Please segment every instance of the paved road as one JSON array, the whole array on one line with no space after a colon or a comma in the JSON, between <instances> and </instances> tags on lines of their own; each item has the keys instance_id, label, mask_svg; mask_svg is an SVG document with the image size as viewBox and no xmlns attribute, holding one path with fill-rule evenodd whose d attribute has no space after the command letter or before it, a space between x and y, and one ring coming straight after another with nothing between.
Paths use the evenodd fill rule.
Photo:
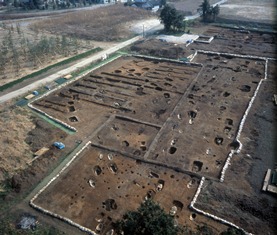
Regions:
<instances>
[{"instance_id":1,"label":"paved road","mask_svg":"<svg viewBox=\"0 0 277 235\"><path fill-rule=\"evenodd\" d=\"M141 38L141 36L138 36L131 39L118 44L116 44L111 48L105 50L98 53L97 54L83 60L75 65L68 68L60 71L45 78L35 82L22 88L2 96L0 96L0 104L10 100L26 93L29 91L35 90L37 87L42 86L59 78L74 71L79 68L84 67L99 59L103 58L103 56L111 54L133 43ZM145 33L152 33L157 30L161 28L159 21L158 21L152 25L151 24L151 28L147 29ZM185 17L185 20L191 20L200 17L201 15L202 14L198 13L196 15L190 16ZM222 0L212 5L213 6L227 2L227 0Z\"/></svg>"},{"instance_id":2,"label":"paved road","mask_svg":"<svg viewBox=\"0 0 277 235\"><path fill-rule=\"evenodd\" d=\"M121 43L115 44L112 47L102 51L90 57L85 59L78 63L66 69L64 69L58 72L47 77L37 81L31 84L2 96L0 96L0 104L10 100L31 91L35 90L37 87L45 85L67 74L71 73L79 68L87 66L92 63L92 62L97 60L103 58L103 56L111 54L135 42L141 38L141 36L137 36L133 38L128 40ZM151 25L151 27L147 28L145 33L147 34L152 33L156 30L160 29L160 22L158 21Z\"/></svg>"},{"instance_id":3,"label":"paved road","mask_svg":"<svg viewBox=\"0 0 277 235\"><path fill-rule=\"evenodd\" d=\"M73 66L70 67L62 70L43 79L37 81L31 84L17 90L9 93L0 97L0 103L3 103L26 93L29 91L34 91L37 87L45 85L67 74L69 74L76 70L76 69L87 66L92 63L92 62L97 60L103 58L104 55L108 55L113 53L133 43L141 38L141 36L138 36L131 39L118 44L113 46L113 47L100 52L90 57L85 59L78 63Z\"/></svg>"}]
</instances>

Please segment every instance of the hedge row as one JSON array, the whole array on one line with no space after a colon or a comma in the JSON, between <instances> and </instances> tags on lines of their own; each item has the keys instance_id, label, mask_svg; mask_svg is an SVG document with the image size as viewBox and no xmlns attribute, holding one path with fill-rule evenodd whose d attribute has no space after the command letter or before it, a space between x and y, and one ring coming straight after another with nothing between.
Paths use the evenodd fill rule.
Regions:
<instances>
[{"instance_id":1,"label":"hedge row","mask_svg":"<svg viewBox=\"0 0 277 235\"><path fill-rule=\"evenodd\" d=\"M40 70L25 76L19 79L6 84L2 86L0 86L0 92L1 92L7 89L28 79L35 77L44 73L48 71L53 68L68 64L75 61L86 57L102 50L102 49L98 47L80 54L75 56L59 62L55 64L51 65Z\"/></svg>"}]
</instances>

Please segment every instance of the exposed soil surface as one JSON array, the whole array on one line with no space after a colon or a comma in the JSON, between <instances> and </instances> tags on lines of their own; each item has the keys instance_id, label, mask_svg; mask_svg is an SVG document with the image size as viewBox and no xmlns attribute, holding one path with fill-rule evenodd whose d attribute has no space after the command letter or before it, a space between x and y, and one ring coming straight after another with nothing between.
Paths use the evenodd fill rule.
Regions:
<instances>
[{"instance_id":1,"label":"exposed soil surface","mask_svg":"<svg viewBox=\"0 0 277 235\"><path fill-rule=\"evenodd\" d=\"M177 59L188 56L192 54L197 50L201 50L226 53L248 55L253 55L263 57L268 57L275 58L275 43L277 35L275 34L270 34L263 32L251 32L251 33L247 30L239 30L225 29L217 27L209 27L204 31L200 33L214 38L209 44L205 43L201 43L196 41L188 46L186 46L187 42L173 44L165 41L166 40L158 40L153 37L138 42L131 46L130 50L134 53L138 53L146 55L169 58ZM194 26L197 27L202 25L199 23ZM194 31L194 28L191 30Z\"/></svg>"},{"instance_id":2,"label":"exposed soil surface","mask_svg":"<svg viewBox=\"0 0 277 235\"><path fill-rule=\"evenodd\" d=\"M187 210L190 201L194 194L198 184L198 180L174 171L126 158L119 154L91 146L83 154L79 156L77 161L68 168L66 172L54 183L35 200L36 204L44 208L74 221L83 226L95 231L96 227L100 223L104 225L102 232L104 234L110 230L112 222L121 218L124 213L128 210L135 210L145 198L151 198L160 203L167 213L175 205L178 209L176 217L180 224L189 224L189 217L191 212ZM162 185L162 189L158 190L158 185ZM188 188L189 184L193 184Z\"/></svg>"},{"instance_id":3,"label":"exposed soil surface","mask_svg":"<svg viewBox=\"0 0 277 235\"><path fill-rule=\"evenodd\" d=\"M276 124L277 120L276 113L276 107L272 101L272 94L276 94L276 84L272 72L269 72L268 80L264 81L262 85L257 98L255 101L243 130L241 139L244 146L240 154L236 155L232 161L232 164L226 175L226 180L224 184L214 183L208 184L203 191L200 197L199 203L199 207L218 215L235 223L243 227L248 231L257 234L276 234L277 228L275 223L277 210L276 209L276 195L261 192L263 182L267 169L273 169L276 165ZM276 65L269 63L269 71L276 70Z\"/></svg>"},{"instance_id":4,"label":"exposed soil surface","mask_svg":"<svg viewBox=\"0 0 277 235\"><path fill-rule=\"evenodd\" d=\"M67 149L63 151L59 151L52 146L53 141L62 141L67 135L66 133L42 120L35 116L27 110L19 107L17 107L9 111L3 111L1 118L4 119L2 123L1 145L6 147L1 149L1 157L0 155L1 166L0 177L1 181L11 178L11 187L18 193L23 193L30 188L30 185L34 185L43 178L51 166L61 155L66 153ZM34 161L35 152L43 147L47 147L50 148L45 154L35 160Z\"/></svg>"},{"instance_id":5,"label":"exposed soil surface","mask_svg":"<svg viewBox=\"0 0 277 235\"><path fill-rule=\"evenodd\" d=\"M11 178L9 182L12 192L3 197L3 202L9 202L14 196L23 195L42 179L66 156L82 142L92 141L88 148L51 184L42 192L34 202L52 213L56 213L92 230L103 222L102 235L111 229L111 222L116 220L129 209L134 210L147 197L158 201L168 213L173 206L177 207L175 218L181 226L187 226L195 231L199 225L207 225L217 235L227 227L188 208L203 175L207 178L196 203L196 207L232 222L249 232L256 234L276 234L275 220L276 216L276 195L260 192L267 168L275 169L276 137L274 129L276 125L276 108L271 97L277 93L275 83L276 61L270 59L275 57L275 34L211 27L203 34L215 37L211 43L193 43L186 47L182 44L176 45L153 39L141 41L132 47L133 51L142 54L172 58L186 57L198 52L192 63L174 62L166 60L131 56L124 56L93 72L81 79L35 102L34 106L76 128L77 132L72 136L39 119L23 109L4 110L1 115L1 140L6 149L1 149L1 164L2 180L9 174ZM218 183L221 172L230 151L239 147L236 137L244 114L261 80L265 78L265 73L268 77L262 83L242 129L240 140L242 147L240 154L235 154L226 173L224 183ZM21 204L23 209L40 215L41 220L59 227L71 234L78 234L62 221L52 219ZM33 158L32 153L42 147L49 147L50 151L28 164ZM55 141L63 141L66 145L65 150L58 150L51 145ZM232 53L231 55L217 54L212 52ZM270 58L267 61L256 56ZM65 33L69 32L69 28L65 28ZM246 54L247 58L239 57Z\"/></svg>"},{"instance_id":6,"label":"exposed soil surface","mask_svg":"<svg viewBox=\"0 0 277 235\"><path fill-rule=\"evenodd\" d=\"M188 0L174 0L172 1L168 1L168 3L173 5L176 9L183 12L187 15L193 15L197 13L197 9L201 7L200 6L203 1L201 0L192 0L194 1ZM214 4L215 3L220 1L218 0L209 0L210 4Z\"/></svg>"},{"instance_id":7,"label":"exposed soil surface","mask_svg":"<svg viewBox=\"0 0 277 235\"><path fill-rule=\"evenodd\" d=\"M131 46L131 51L138 52L143 55L148 55L158 57L170 58L172 59L185 57L189 56L189 51L184 44L175 45L171 43L165 42L163 42L157 39L147 39L143 41L140 41L136 43Z\"/></svg>"},{"instance_id":8,"label":"exposed soil surface","mask_svg":"<svg viewBox=\"0 0 277 235\"><path fill-rule=\"evenodd\" d=\"M248 130L255 125L253 120L247 121L240 140L244 147L240 155L235 155L233 167L227 171L225 183L217 183L230 150L238 148L236 137L243 115L261 80L268 74L269 79L263 82L260 90L252 112L258 112L253 116L254 120L260 111L253 111L261 107L271 110L274 106L271 100L275 87L270 85L275 68L271 60L266 67L266 61L252 55L274 57L272 42L273 34L263 34L228 29L212 28L206 33L217 37L209 44L192 44L187 48L191 53L199 50L192 63L182 63L139 57L123 57L95 71L76 82L34 103L36 107L77 128L79 136L92 141L92 166L88 169L94 169L96 175L88 178L90 174L83 166L82 160L75 162L62 177L73 177L74 172L84 172L84 186L78 179L70 180L77 183L84 190L90 182L96 191L98 179L103 172L106 176L106 166L109 173L119 174L120 165L128 161L119 159L129 157L136 160L129 161L151 163L169 171L174 169L188 177L197 177L204 176L211 180L205 182L206 187L200 195L197 207L230 221L250 232L260 234L260 227L267 220L269 234L274 232L273 219L275 215L274 199L269 195L260 196L260 186L253 182L263 182L264 169L255 168L255 161L239 157L245 154L244 149L252 148L250 156L257 150L257 144L247 143L246 137L258 141L258 137ZM64 179L58 178L39 198L37 203L53 212L69 217L75 221L94 230L97 225L82 219L79 221L80 216L85 216L85 199L90 192L78 195L84 199L72 201L70 196L73 192L63 193L65 200L50 200L44 205L45 199L50 197L61 198L54 193L59 185L64 185ZM252 53L245 58L233 54L221 55L206 50L215 51L220 47L226 53L232 52L228 40L232 42L234 49L245 42ZM118 202L114 197L123 197L135 191L129 186L121 187L120 181L108 187L113 195L112 199ZM117 162L113 165L115 160L105 160L105 167L98 166L104 160L98 160L110 152L116 155ZM106 227L110 230L109 221L117 218L117 208L105 213L112 214L104 220ZM63 203L67 203L83 214L65 213L63 207L71 209ZM166 180L154 172L154 178L164 180L165 185L172 184L170 180ZM106 202L102 196L102 178L99 197L105 203L102 210L106 210ZM265 50L251 50L257 47L256 41L270 46L259 45ZM140 202L133 200L129 208L136 208ZM162 202L165 206L176 199L171 198ZM171 46L165 42L154 41L154 47L158 44ZM263 99L268 100L269 106L261 106ZM116 185L120 187L120 194L114 193L119 190L112 190ZM259 120L271 125L266 117ZM269 160L266 167L272 167L273 160ZM122 178L127 179L131 178L123 173ZM248 44L245 35L252 39ZM268 150L273 154L273 149L268 146ZM241 39L232 41L233 36ZM100 206L95 205L93 210L97 210ZM268 204L266 211L261 208ZM251 176L243 173L250 171ZM85 159L88 153L79 159ZM267 90L267 84L272 90ZM182 217L177 220L182 223ZM246 219L251 217L251 223ZM269 40L260 40L265 37ZM227 40L222 40L223 35ZM124 179L121 184L125 185ZM260 172L256 174L251 171Z\"/></svg>"},{"instance_id":9,"label":"exposed soil surface","mask_svg":"<svg viewBox=\"0 0 277 235\"><path fill-rule=\"evenodd\" d=\"M276 234L277 229L275 221L277 216L276 199L276 195L261 192L265 175L267 169L274 169L276 166L276 127L277 120L276 113L276 107L272 100L272 95L276 93L276 82L273 74L276 72L276 64L270 61L268 71L268 80L263 82L259 93L249 114L244 128L242 134L241 140L244 145L240 154L236 155L233 160L230 169L227 173L225 185L212 183L204 190L200 200L199 206L230 220L237 224L242 226L250 232L257 234Z\"/></svg>"}]
</instances>

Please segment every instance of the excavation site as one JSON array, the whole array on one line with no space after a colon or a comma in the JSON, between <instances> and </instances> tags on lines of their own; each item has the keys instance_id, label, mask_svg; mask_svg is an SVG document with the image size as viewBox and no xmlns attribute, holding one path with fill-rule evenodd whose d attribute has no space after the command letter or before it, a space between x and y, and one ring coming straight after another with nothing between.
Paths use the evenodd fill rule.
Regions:
<instances>
[{"instance_id":1,"label":"excavation site","mask_svg":"<svg viewBox=\"0 0 277 235\"><path fill-rule=\"evenodd\" d=\"M239 30L210 27L201 38L183 49L190 59L185 61L145 55L138 55L125 54L77 79L68 82L29 103L29 107L72 131L74 138L80 141L82 149L72 157L56 176L31 199L30 205L37 210L91 234L113 234L112 224L128 211L135 210L143 201L152 199L160 204L166 212L171 213L177 223L184 227L195 228L200 225L205 225L218 234L229 226L240 230L247 234L262 234L262 230L272 234L276 231L274 227L263 225L273 223L276 212L273 194L255 190L262 187L266 170L273 167L273 157L268 160L261 169L256 156L266 150L260 148L259 142L273 141L274 137L258 131L255 124L268 128L276 118L271 110L277 110L272 99L274 91L274 71L276 67L273 43L277 35ZM140 42L139 47L151 48L151 43L148 39ZM158 43L162 45L166 42L150 39ZM269 149L269 156L273 155L273 150ZM70 138L63 140L67 145Z\"/></svg>"}]
</instances>

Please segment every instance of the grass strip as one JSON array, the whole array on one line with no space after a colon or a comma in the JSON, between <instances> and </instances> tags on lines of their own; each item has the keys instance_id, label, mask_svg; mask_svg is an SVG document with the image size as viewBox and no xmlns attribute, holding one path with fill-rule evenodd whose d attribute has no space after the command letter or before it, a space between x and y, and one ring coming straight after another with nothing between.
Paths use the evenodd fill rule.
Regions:
<instances>
[{"instance_id":1,"label":"grass strip","mask_svg":"<svg viewBox=\"0 0 277 235\"><path fill-rule=\"evenodd\" d=\"M76 132L71 130L68 128L67 128L61 124L40 113L36 112L36 111L31 109L32 113L37 116L44 120L45 121L58 128L62 130L68 134L75 134Z\"/></svg>"},{"instance_id":2,"label":"grass strip","mask_svg":"<svg viewBox=\"0 0 277 235\"><path fill-rule=\"evenodd\" d=\"M40 70L25 76L21 78L6 84L0 87L0 92L1 92L9 88L26 80L42 74L53 68L68 64L75 61L86 57L90 55L98 52L102 50L102 49L98 47L80 54L69 58L52 65L46 67Z\"/></svg>"},{"instance_id":3,"label":"grass strip","mask_svg":"<svg viewBox=\"0 0 277 235\"><path fill-rule=\"evenodd\" d=\"M81 68L72 73L73 78L74 77L81 76L83 74L84 74L89 71L97 67L99 67L103 65L108 63L114 59L121 56L121 54L117 52L110 54L109 56L106 60L102 61L98 60L98 63L97 61L92 63L92 64L89 65Z\"/></svg>"}]
</instances>

